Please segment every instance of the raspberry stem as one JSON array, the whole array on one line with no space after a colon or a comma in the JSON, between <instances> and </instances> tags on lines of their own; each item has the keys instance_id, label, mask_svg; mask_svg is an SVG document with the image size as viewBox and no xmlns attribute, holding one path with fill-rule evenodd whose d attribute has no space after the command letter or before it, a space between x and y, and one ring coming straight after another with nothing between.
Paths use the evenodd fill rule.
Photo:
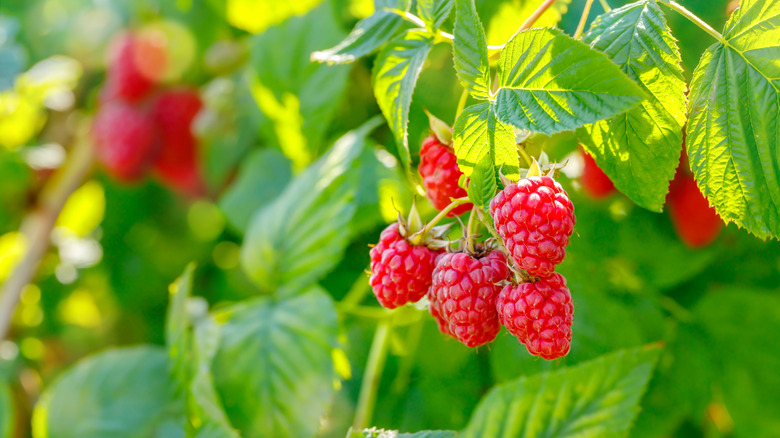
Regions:
<instances>
[{"instance_id":1,"label":"raspberry stem","mask_svg":"<svg viewBox=\"0 0 780 438\"><path fill-rule=\"evenodd\" d=\"M429 221L419 234L423 236L431 231L440 221L446 217L448 213L461 205L471 202L468 197L454 198L451 203L437 214L436 216Z\"/></svg>"},{"instance_id":2,"label":"raspberry stem","mask_svg":"<svg viewBox=\"0 0 780 438\"><path fill-rule=\"evenodd\" d=\"M383 321L378 325L373 339L366 366L366 370L362 382L354 419L353 424L353 430L362 430L371 423L381 377L387 357L389 342L392 330L392 322L388 321Z\"/></svg>"},{"instance_id":3,"label":"raspberry stem","mask_svg":"<svg viewBox=\"0 0 780 438\"><path fill-rule=\"evenodd\" d=\"M587 0L584 8L577 28L573 37L575 39L579 39L584 29L591 7L593 3L593 0Z\"/></svg>"},{"instance_id":4,"label":"raspberry stem","mask_svg":"<svg viewBox=\"0 0 780 438\"><path fill-rule=\"evenodd\" d=\"M466 242L466 249L467 253L471 255L475 255L475 245L476 233L479 221L474 219L477 217L478 206L474 206L471 211L466 229L466 234L465 238Z\"/></svg>"}]
</instances>

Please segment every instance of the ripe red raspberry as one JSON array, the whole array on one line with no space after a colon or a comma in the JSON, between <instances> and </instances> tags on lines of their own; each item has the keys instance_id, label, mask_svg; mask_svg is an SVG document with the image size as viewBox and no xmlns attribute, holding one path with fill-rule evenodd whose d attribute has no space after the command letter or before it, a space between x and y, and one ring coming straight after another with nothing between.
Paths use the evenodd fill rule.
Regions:
<instances>
[{"instance_id":1,"label":"ripe red raspberry","mask_svg":"<svg viewBox=\"0 0 780 438\"><path fill-rule=\"evenodd\" d=\"M418 169L423 181L427 196L435 208L441 211L451 203L450 198L459 198L467 196L467 192L457 184L462 173L457 164L457 159L451 148L440 142L433 134L424 140L421 149L421 161ZM472 204L468 203L460 206L451 211L448 216L453 217L471 210Z\"/></svg>"},{"instance_id":2,"label":"ripe red raspberry","mask_svg":"<svg viewBox=\"0 0 780 438\"><path fill-rule=\"evenodd\" d=\"M203 186L198 167L198 142L192 131L192 125L193 121L202 107L202 103L198 93L193 90L182 88L162 92L153 103L152 114L160 130L161 144L160 149L153 163L154 168L159 176L165 183L174 188L189 194L196 195L201 193Z\"/></svg>"},{"instance_id":3,"label":"ripe red raspberry","mask_svg":"<svg viewBox=\"0 0 780 438\"><path fill-rule=\"evenodd\" d=\"M439 329L441 333L454 337L453 333L451 332L449 327L449 323L442 315L441 307L442 303L440 298L438 294L432 293L434 289L430 288L427 294L430 303L429 306L429 311L433 317L436 322Z\"/></svg>"},{"instance_id":4,"label":"ripe red raspberry","mask_svg":"<svg viewBox=\"0 0 780 438\"><path fill-rule=\"evenodd\" d=\"M391 310L406 303L419 301L426 293L430 286L436 258L439 252L422 245L418 246L412 245L399 233L399 223L393 223L381 233L379 242L370 250L371 270L370 283L377 298L381 305Z\"/></svg>"},{"instance_id":5,"label":"ripe red raspberry","mask_svg":"<svg viewBox=\"0 0 780 438\"><path fill-rule=\"evenodd\" d=\"M100 100L104 102L114 98L119 98L131 101L139 100L149 94L155 84L162 76L166 67L167 55L164 41L160 41L151 35L142 35L131 33L123 33L113 41L109 51L108 79Z\"/></svg>"},{"instance_id":6,"label":"ripe red raspberry","mask_svg":"<svg viewBox=\"0 0 780 438\"><path fill-rule=\"evenodd\" d=\"M561 185L548 176L533 176L509 185L490 202L490 211L495 223L496 228L504 244L518 266L534 276L546 277L553 273L555 265L563 260L566 247L576 221L573 205Z\"/></svg>"},{"instance_id":7,"label":"ripe red raspberry","mask_svg":"<svg viewBox=\"0 0 780 438\"><path fill-rule=\"evenodd\" d=\"M693 177L685 172L680 168L670 186L670 191L667 197L670 217L679 238L690 248L702 248L712 243L717 237L723 224L715 209L710 206L708 201L699 189Z\"/></svg>"},{"instance_id":8,"label":"ripe red raspberry","mask_svg":"<svg viewBox=\"0 0 780 438\"><path fill-rule=\"evenodd\" d=\"M573 310L572 299L564 277L556 272L550 276L542 278L532 283L523 283L515 286L511 285L505 286L498 296L497 301L498 316L502 324L525 345L530 354L549 360L564 356L569 352L572 334Z\"/></svg>"},{"instance_id":9,"label":"ripe red raspberry","mask_svg":"<svg viewBox=\"0 0 780 438\"><path fill-rule=\"evenodd\" d=\"M465 253L446 253L438 256L433 276L433 282L429 295L433 304L430 308L431 313L440 325L446 325L446 330L441 331L453 336L468 347L476 347L492 341L500 330L500 326L495 305L496 297L501 288L495 284L508 278L509 272L504 253L500 251L493 251L486 256L477 259Z\"/></svg>"},{"instance_id":10,"label":"ripe red raspberry","mask_svg":"<svg viewBox=\"0 0 780 438\"><path fill-rule=\"evenodd\" d=\"M580 181L586 193L593 199L603 199L615 192L614 184L596 163L592 156L583 150L581 150L584 163Z\"/></svg>"},{"instance_id":11,"label":"ripe red raspberry","mask_svg":"<svg viewBox=\"0 0 780 438\"><path fill-rule=\"evenodd\" d=\"M152 118L141 110L118 101L108 103L99 109L93 121L92 134L95 145L97 158L113 176L120 180L131 181L139 179L148 167L155 148L156 131Z\"/></svg>"}]
</instances>

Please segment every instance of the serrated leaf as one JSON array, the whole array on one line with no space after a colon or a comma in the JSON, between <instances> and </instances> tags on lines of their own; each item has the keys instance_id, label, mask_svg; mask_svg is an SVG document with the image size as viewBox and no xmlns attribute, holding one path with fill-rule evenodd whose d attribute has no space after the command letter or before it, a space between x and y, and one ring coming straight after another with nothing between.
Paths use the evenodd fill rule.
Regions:
<instances>
[{"instance_id":1,"label":"serrated leaf","mask_svg":"<svg viewBox=\"0 0 780 438\"><path fill-rule=\"evenodd\" d=\"M356 208L355 196L359 182L352 169L365 144L365 137L379 122L374 118L357 130L352 131L340 138L329 152L298 175L276 199L256 212L247 231L241 253L241 263L249 277L264 291L293 294L317 280L339 262L350 237L349 225Z\"/></svg>"},{"instance_id":2,"label":"serrated leaf","mask_svg":"<svg viewBox=\"0 0 780 438\"><path fill-rule=\"evenodd\" d=\"M516 178L518 177L518 156L517 149L512 128L499 122L490 103L484 102L468 107L455 120L453 144L459 167L466 176L470 176L476 164L486 157L490 157L494 165L506 176Z\"/></svg>"},{"instance_id":3,"label":"serrated leaf","mask_svg":"<svg viewBox=\"0 0 780 438\"><path fill-rule=\"evenodd\" d=\"M486 100L490 98L490 71L485 33L477 13L474 0L456 0L456 18L454 30L453 57L456 73L461 84L476 99Z\"/></svg>"},{"instance_id":4,"label":"serrated leaf","mask_svg":"<svg viewBox=\"0 0 780 438\"><path fill-rule=\"evenodd\" d=\"M682 76L680 53L660 9L654 0L642 0L611 11L600 16L582 40L592 47L603 52L643 89L648 98L624 114L582 128L578 133L585 148L595 159L600 168L607 174L618 189L639 205L653 211L662 211L669 184L678 165L682 143L682 131L686 118L685 83Z\"/></svg>"},{"instance_id":5,"label":"serrated leaf","mask_svg":"<svg viewBox=\"0 0 780 438\"><path fill-rule=\"evenodd\" d=\"M763 291L739 289L733 289L709 294L698 303L695 309L696 320L704 327L708 336L704 341L711 355L709 365L715 369L715 385L734 422L734 436L745 437L774 436L780 429L780 418L776 414L780 409L780 399L776 396L780 386L780 375L776 372L780 365L780 357L776 353L780 347L780 300L775 291Z\"/></svg>"},{"instance_id":6,"label":"serrated leaf","mask_svg":"<svg viewBox=\"0 0 780 438\"><path fill-rule=\"evenodd\" d=\"M142 436L159 436L184 437L184 404L170 397L172 388L167 370L168 366L167 354L161 347L141 346L106 351L82 360L63 374L49 387L36 405L33 416L33 437L38 438L101 438L105 437L130 438Z\"/></svg>"},{"instance_id":7,"label":"serrated leaf","mask_svg":"<svg viewBox=\"0 0 780 438\"><path fill-rule=\"evenodd\" d=\"M489 154L485 154L476 164L470 177L467 189L468 196L472 203L478 207L484 208L489 205L497 190L497 184L496 180L497 176L493 162Z\"/></svg>"},{"instance_id":8,"label":"serrated leaf","mask_svg":"<svg viewBox=\"0 0 780 438\"><path fill-rule=\"evenodd\" d=\"M337 378L331 357L331 351L337 344L338 321L333 299L317 286L309 288L305 293L290 299L278 300L265 297L237 305L214 316L218 321L222 321L220 344L213 366L216 386L232 422L246 438L310 437L315 435L334 391L333 382Z\"/></svg>"},{"instance_id":9,"label":"serrated leaf","mask_svg":"<svg viewBox=\"0 0 780 438\"><path fill-rule=\"evenodd\" d=\"M587 45L568 36L558 29L531 29L517 34L502 51L499 63L499 88L496 98L496 113L500 121L531 131L550 134L573 129L622 113L640 102L645 96L641 89L602 53L590 49Z\"/></svg>"},{"instance_id":10,"label":"serrated leaf","mask_svg":"<svg viewBox=\"0 0 780 438\"><path fill-rule=\"evenodd\" d=\"M433 43L430 35L426 30L412 29L391 42L380 51L374 66L372 74L372 80L375 96L394 136L400 159L405 169L409 172L411 159L408 142L407 129L409 110L417 80Z\"/></svg>"},{"instance_id":11,"label":"serrated leaf","mask_svg":"<svg viewBox=\"0 0 780 438\"><path fill-rule=\"evenodd\" d=\"M191 294L195 265L191 262L180 277L169 287L170 301L167 313L165 331L166 346L169 358L169 371L175 388L177 396L183 396L186 392L190 382L192 369L190 325L189 316L187 312L187 303Z\"/></svg>"},{"instance_id":12,"label":"serrated leaf","mask_svg":"<svg viewBox=\"0 0 780 438\"><path fill-rule=\"evenodd\" d=\"M480 403L462 434L463 438L474 437L486 438L501 437L619 437L626 436L637 411L637 407L660 351L657 347L640 347L603 356L597 359L577 366L540 374L494 387Z\"/></svg>"},{"instance_id":13,"label":"serrated leaf","mask_svg":"<svg viewBox=\"0 0 780 438\"><path fill-rule=\"evenodd\" d=\"M7 384L4 380L0 379L0 438L12 438L14 433L15 417L15 410L14 408L12 394Z\"/></svg>"},{"instance_id":14,"label":"serrated leaf","mask_svg":"<svg viewBox=\"0 0 780 438\"><path fill-rule=\"evenodd\" d=\"M370 16L358 22L348 36L338 44L330 49L313 52L310 58L314 61L333 63L349 63L376 50L399 33L403 28L405 21L400 15L387 9L391 8L403 11L409 10L411 0L376 0L375 5L375 12Z\"/></svg>"},{"instance_id":15,"label":"serrated leaf","mask_svg":"<svg viewBox=\"0 0 780 438\"><path fill-rule=\"evenodd\" d=\"M725 222L734 222L760 238L780 237L780 118L780 49L780 2L764 0L744 0L725 25L723 42L716 43L706 50L694 72L691 86L686 145L690 164L699 187Z\"/></svg>"},{"instance_id":16,"label":"serrated leaf","mask_svg":"<svg viewBox=\"0 0 780 438\"><path fill-rule=\"evenodd\" d=\"M435 33L446 19L449 15L455 0L417 0L417 11L419 16L426 24L428 30Z\"/></svg>"},{"instance_id":17,"label":"serrated leaf","mask_svg":"<svg viewBox=\"0 0 780 438\"><path fill-rule=\"evenodd\" d=\"M265 148L252 153L241 167L239 174L236 180L220 199L219 205L231 226L241 233L245 232L253 215L258 209L271 202L282 192L292 178L291 161L278 150L273 148Z\"/></svg>"}]
</instances>

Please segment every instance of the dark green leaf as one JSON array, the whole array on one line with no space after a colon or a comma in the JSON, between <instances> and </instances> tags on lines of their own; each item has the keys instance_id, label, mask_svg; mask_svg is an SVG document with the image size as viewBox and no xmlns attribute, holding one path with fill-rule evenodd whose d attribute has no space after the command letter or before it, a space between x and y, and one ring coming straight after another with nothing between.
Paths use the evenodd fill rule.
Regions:
<instances>
[{"instance_id":1,"label":"dark green leaf","mask_svg":"<svg viewBox=\"0 0 780 438\"><path fill-rule=\"evenodd\" d=\"M184 403L171 399L172 387L169 377L167 354L163 349L149 346L141 346L107 351L83 360L59 377L53 385L48 388L35 407L33 422L33 435L37 438L47 438L160 437L183 437Z\"/></svg>"},{"instance_id":2,"label":"dark green leaf","mask_svg":"<svg viewBox=\"0 0 780 438\"><path fill-rule=\"evenodd\" d=\"M426 24L428 30L435 33L446 19L449 15L455 0L417 0L417 10L418 14Z\"/></svg>"},{"instance_id":3,"label":"dark green leaf","mask_svg":"<svg viewBox=\"0 0 780 438\"><path fill-rule=\"evenodd\" d=\"M743 0L725 26L724 41L715 44L706 50L694 72L690 89L689 122L687 126L687 149L690 163L699 187L725 222L734 222L762 239L769 237L780 238L780 116L780 65L777 61L780 57L780 2L769 0Z\"/></svg>"},{"instance_id":4,"label":"dark green leaf","mask_svg":"<svg viewBox=\"0 0 780 438\"><path fill-rule=\"evenodd\" d=\"M499 122L491 104L486 101L466 108L455 120L453 143L459 166L466 176L470 176L476 164L481 162L486 157L490 157L494 165L505 175L509 177L517 177L519 164L517 149L512 128Z\"/></svg>"},{"instance_id":5,"label":"dark green leaf","mask_svg":"<svg viewBox=\"0 0 780 438\"><path fill-rule=\"evenodd\" d=\"M290 18L280 25L272 27L253 39L251 56L252 90L260 108L274 126L264 128L263 133L270 142L278 144L287 155L301 167L311 161L319 150L326 131L346 89L350 66L330 66L312 63L310 57L312 52L335 44L343 38L344 34L336 21L328 1L304 15Z\"/></svg>"},{"instance_id":6,"label":"dark green leaf","mask_svg":"<svg viewBox=\"0 0 780 438\"><path fill-rule=\"evenodd\" d=\"M306 292L294 298L283 300L260 298L234 307L215 316L218 321L223 321L220 345L213 366L216 386L232 422L246 438L313 437L334 391L333 383L336 378L331 355L336 344L337 328L337 315L332 298L319 287L312 287Z\"/></svg>"},{"instance_id":7,"label":"dark green leaf","mask_svg":"<svg viewBox=\"0 0 780 438\"><path fill-rule=\"evenodd\" d=\"M4 380L0 379L0 438L11 438L14 436L15 412L12 395L10 389Z\"/></svg>"},{"instance_id":8,"label":"dark green leaf","mask_svg":"<svg viewBox=\"0 0 780 438\"><path fill-rule=\"evenodd\" d=\"M584 127L579 134L584 146L621 192L638 204L653 211L662 211L669 183L673 177L679 162L686 105L685 91L686 87L682 74L680 53L660 9L654 0L643 0L611 11L599 17L583 40L593 48L603 52L615 62L627 76L636 81L649 97L627 113Z\"/></svg>"},{"instance_id":9,"label":"dark green leaf","mask_svg":"<svg viewBox=\"0 0 780 438\"><path fill-rule=\"evenodd\" d=\"M496 110L499 120L530 131L550 134L573 129L622 113L640 102L645 96L640 88L603 54L555 29L531 29L517 34L502 51L499 63L499 89L496 99Z\"/></svg>"},{"instance_id":10,"label":"dark green leaf","mask_svg":"<svg viewBox=\"0 0 780 438\"><path fill-rule=\"evenodd\" d=\"M453 59L457 75L462 85L476 99L486 100L490 98L490 71L485 33L476 11L474 0L456 0L456 19L454 31L453 54Z\"/></svg>"},{"instance_id":11,"label":"dark green leaf","mask_svg":"<svg viewBox=\"0 0 780 438\"><path fill-rule=\"evenodd\" d=\"M495 195L497 190L496 174L494 164L489 154L485 154L479 161L474 168L469 180L467 190L468 196L473 204L481 208L487 207L492 199Z\"/></svg>"},{"instance_id":12,"label":"dark green leaf","mask_svg":"<svg viewBox=\"0 0 780 438\"><path fill-rule=\"evenodd\" d=\"M329 49L313 52L310 58L314 61L333 63L349 63L376 50L400 32L405 21L400 15L387 9L391 8L401 11L407 11L411 4L411 0L375 0L375 12L370 16L358 22L348 36L335 46Z\"/></svg>"},{"instance_id":13,"label":"dark green leaf","mask_svg":"<svg viewBox=\"0 0 780 438\"><path fill-rule=\"evenodd\" d=\"M278 150L273 148L266 148L254 152L243 164L236 180L225 193L220 200L219 205L231 225L237 230L244 233L249 225L251 218L256 211L273 201L284 189L292 178L291 161Z\"/></svg>"},{"instance_id":14,"label":"dark green leaf","mask_svg":"<svg viewBox=\"0 0 780 438\"><path fill-rule=\"evenodd\" d=\"M357 158L363 149L367 133L377 125L377 119L373 119L357 130L349 133L339 139L330 151L294 179L276 200L256 212L247 231L241 254L242 265L251 279L266 292L273 292L283 285L284 293L291 294L319 279L339 262L349 239L349 225L356 208L355 195L359 183L353 170Z\"/></svg>"},{"instance_id":15,"label":"dark green leaf","mask_svg":"<svg viewBox=\"0 0 780 438\"><path fill-rule=\"evenodd\" d=\"M378 104L387 120L396 142L400 159L405 169L409 170L411 158L409 150L407 128L410 105L417 80L433 43L431 37L426 31L414 29L408 31L401 37L391 42L380 51L373 69L372 79L374 91Z\"/></svg>"},{"instance_id":16,"label":"dark green leaf","mask_svg":"<svg viewBox=\"0 0 780 438\"><path fill-rule=\"evenodd\" d=\"M780 390L780 357L777 353L780 348L780 300L775 291L728 290L707 295L696 307L695 314L710 336L706 343L714 359L710 366L715 366L717 386L727 410L734 422L735 436L742 437L775 436L780 429L780 417L776 416L780 409L780 399L776 396Z\"/></svg>"},{"instance_id":17,"label":"dark green leaf","mask_svg":"<svg viewBox=\"0 0 780 438\"><path fill-rule=\"evenodd\" d=\"M481 402L463 433L464 437L490 438L495 437L619 437L626 436L637 411L637 406L649 379L660 350L654 347L642 347L637 349L623 350L577 366L544 373L494 387Z\"/></svg>"}]
</instances>

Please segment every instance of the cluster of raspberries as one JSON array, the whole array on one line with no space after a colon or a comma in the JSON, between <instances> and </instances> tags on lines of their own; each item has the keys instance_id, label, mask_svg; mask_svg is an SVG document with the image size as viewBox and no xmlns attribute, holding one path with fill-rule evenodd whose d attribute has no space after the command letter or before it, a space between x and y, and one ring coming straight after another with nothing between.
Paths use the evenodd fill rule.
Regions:
<instances>
[{"instance_id":1,"label":"cluster of raspberries","mask_svg":"<svg viewBox=\"0 0 780 438\"><path fill-rule=\"evenodd\" d=\"M453 337L469 347L477 347L493 341L503 325L527 347L529 353L549 360L564 356L569 352L572 334L573 304L564 276L554 272L554 267L563 260L567 244L575 223L574 208L563 188L549 176L532 176L509 185L496 195L490 204L490 211L497 231L512 260L500 249L453 252L430 248L423 243L414 245L403 231L407 229L394 222L382 232L379 243L371 249L371 272L370 283L380 304L390 309L428 297L430 311L442 333ZM420 171L429 198L437 209L442 210L448 205L450 199L465 196L465 191L457 185L460 174L453 151L432 136L423 143ZM523 282L515 283L509 266L512 262L517 269L525 272Z\"/></svg>"},{"instance_id":2,"label":"cluster of raspberries","mask_svg":"<svg viewBox=\"0 0 780 438\"><path fill-rule=\"evenodd\" d=\"M184 87L160 90L156 87L165 76L168 59L165 41L151 34L123 33L111 43L106 81L100 92L98 109L93 121L91 133L95 147L96 158L110 175L119 181L128 182L138 181L150 170L165 185L184 194L194 196L203 195L204 187L198 165L198 143L190 128L202 105L198 91Z\"/></svg>"}]
</instances>

